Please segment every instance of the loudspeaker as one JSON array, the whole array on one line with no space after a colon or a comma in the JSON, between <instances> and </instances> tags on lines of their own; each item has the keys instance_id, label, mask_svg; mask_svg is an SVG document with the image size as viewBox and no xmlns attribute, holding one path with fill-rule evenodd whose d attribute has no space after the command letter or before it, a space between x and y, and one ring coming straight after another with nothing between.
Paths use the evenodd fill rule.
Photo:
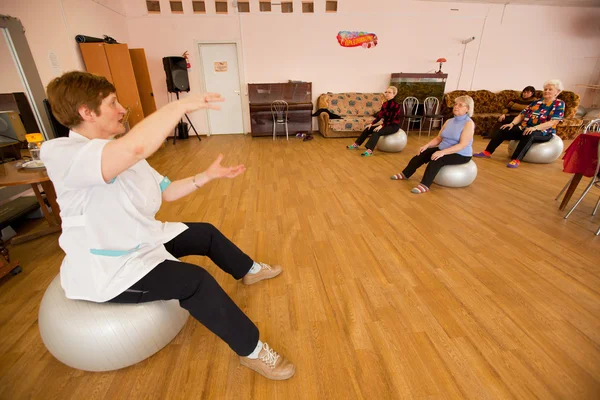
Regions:
<instances>
[{"instance_id":1,"label":"loudspeaker","mask_svg":"<svg viewBox=\"0 0 600 400\"><path fill-rule=\"evenodd\" d=\"M180 92L185 91L189 92L190 89L186 61L184 57L174 56L163 58L163 64L166 75L167 88L169 92Z\"/></svg>"}]
</instances>

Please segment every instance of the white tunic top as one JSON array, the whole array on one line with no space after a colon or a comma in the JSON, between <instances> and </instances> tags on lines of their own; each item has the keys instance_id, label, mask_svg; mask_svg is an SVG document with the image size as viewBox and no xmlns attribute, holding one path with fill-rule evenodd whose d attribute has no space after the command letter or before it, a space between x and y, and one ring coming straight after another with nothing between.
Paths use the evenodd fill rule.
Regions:
<instances>
[{"instance_id":1,"label":"white tunic top","mask_svg":"<svg viewBox=\"0 0 600 400\"><path fill-rule=\"evenodd\" d=\"M126 290L164 260L178 260L167 251L163 245L187 229L183 223L162 223L154 218L162 203L162 191L169 183L168 179L160 175L143 159L108 183L104 181L101 171L101 159L103 148L110 140L96 139L90 140L70 130L69 137L50 140L42 145L40 156L55 187L62 220L62 233L59 239L59 244L66 254L61 266L61 284L68 298L102 302L112 299Z\"/></svg>"}]
</instances>

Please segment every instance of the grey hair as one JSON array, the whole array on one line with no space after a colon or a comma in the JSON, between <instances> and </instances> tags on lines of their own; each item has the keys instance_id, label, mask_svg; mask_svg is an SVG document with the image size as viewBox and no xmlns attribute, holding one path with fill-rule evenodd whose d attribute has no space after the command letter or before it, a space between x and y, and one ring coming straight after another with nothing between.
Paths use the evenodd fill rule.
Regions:
<instances>
[{"instance_id":1,"label":"grey hair","mask_svg":"<svg viewBox=\"0 0 600 400\"><path fill-rule=\"evenodd\" d=\"M389 86L388 89L392 89L393 93L394 93L394 97L396 96L398 92L398 88L394 86Z\"/></svg>"},{"instance_id":2,"label":"grey hair","mask_svg":"<svg viewBox=\"0 0 600 400\"><path fill-rule=\"evenodd\" d=\"M474 101L471 97L467 95L457 97L454 101L455 103L460 102L466 104L468 108L468 112L467 113L470 118L473 115L474 111Z\"/></svg>"},{"instance_id":3,"label":"grey hair","mask_svg":"<svg viewBox=\"0 0 600 400\"><path fill-rule=\"evenodd\" d=\"M553 85L559 92L562 92L564 90L564 86L561 80L557 79L551 79L544 82L543 86L549 85Z\"/></svg>"}]
</instances>

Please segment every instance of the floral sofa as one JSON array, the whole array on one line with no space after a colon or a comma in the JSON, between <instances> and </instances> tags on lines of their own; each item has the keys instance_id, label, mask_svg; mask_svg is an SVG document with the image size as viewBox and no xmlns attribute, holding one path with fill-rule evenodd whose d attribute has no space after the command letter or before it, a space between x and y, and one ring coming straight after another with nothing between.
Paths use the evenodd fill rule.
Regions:
<instances>
[{"instance_id":1,"label":"floral sofa","mask_svg":"<svg viewBox=\"0 0 600 400\"><path fill-rule=\"evenodd\" d=\"M451 118L454 99L463 95L468 95L473 98L475 106L475 112L472 118L476 124L475 133L480 134L490 131L496 122L505 106L511 100L520 96L521 91L505 90L495 93L485 90L469 91L457 90L445 94L442 104L442 113L447 118ZM557 127L557 135L563 139L574 139L578 134L583 121L582 117L577 117L576 114L580 100L579 95L573 92L568 91L564 91L557 97L565 102L565 119L561 121ZM542 91L536 91L536 98L542 98Z\"/></svg>"},{"instance_id":2,"label":"floral sofa","mask_svg":"<svg viewBox=\"0 0 600 400\"><path fill-rule=\"evenodd\" d=\"M317 101L317 109L328 109L331 113L336 114L342 117L341 119L331 119L327 113L321 113L318 117L319 130L324 137L358 137L365 127L374 120L374 114L379 111L385 98L383 93L362 93L348 92L346 93L327 93L320 95Z\"/></svg>"}]
</instances>

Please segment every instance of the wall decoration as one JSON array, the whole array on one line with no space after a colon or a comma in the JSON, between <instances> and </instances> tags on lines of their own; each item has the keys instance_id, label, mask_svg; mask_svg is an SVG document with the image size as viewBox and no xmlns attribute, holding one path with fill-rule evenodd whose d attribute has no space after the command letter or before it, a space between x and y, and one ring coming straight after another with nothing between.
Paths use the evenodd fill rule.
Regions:
<instances>
[{"instance_id":1,"label":"wall decoration","mask_svg":"<svg viewBox=\"0 0 600 400\"><path fill-rule=\"evenodd\" d=\"M224 62L214 62L214 66L215 72L227 72L228 68L227 65L227 61L222 61Z\"/></svg>"},{"instance_id":2,"label":"wall decoration","mask_svg":"<svg viewBox=\"0 0 600 400\"><path fill-rule=\"evenodd\" d=\"M343 47L356 47L371 48L376 46L378 41L377 36L373 33L354 31L339 31L337 37L338 43Z\"/></svg>"}]
</instances>

